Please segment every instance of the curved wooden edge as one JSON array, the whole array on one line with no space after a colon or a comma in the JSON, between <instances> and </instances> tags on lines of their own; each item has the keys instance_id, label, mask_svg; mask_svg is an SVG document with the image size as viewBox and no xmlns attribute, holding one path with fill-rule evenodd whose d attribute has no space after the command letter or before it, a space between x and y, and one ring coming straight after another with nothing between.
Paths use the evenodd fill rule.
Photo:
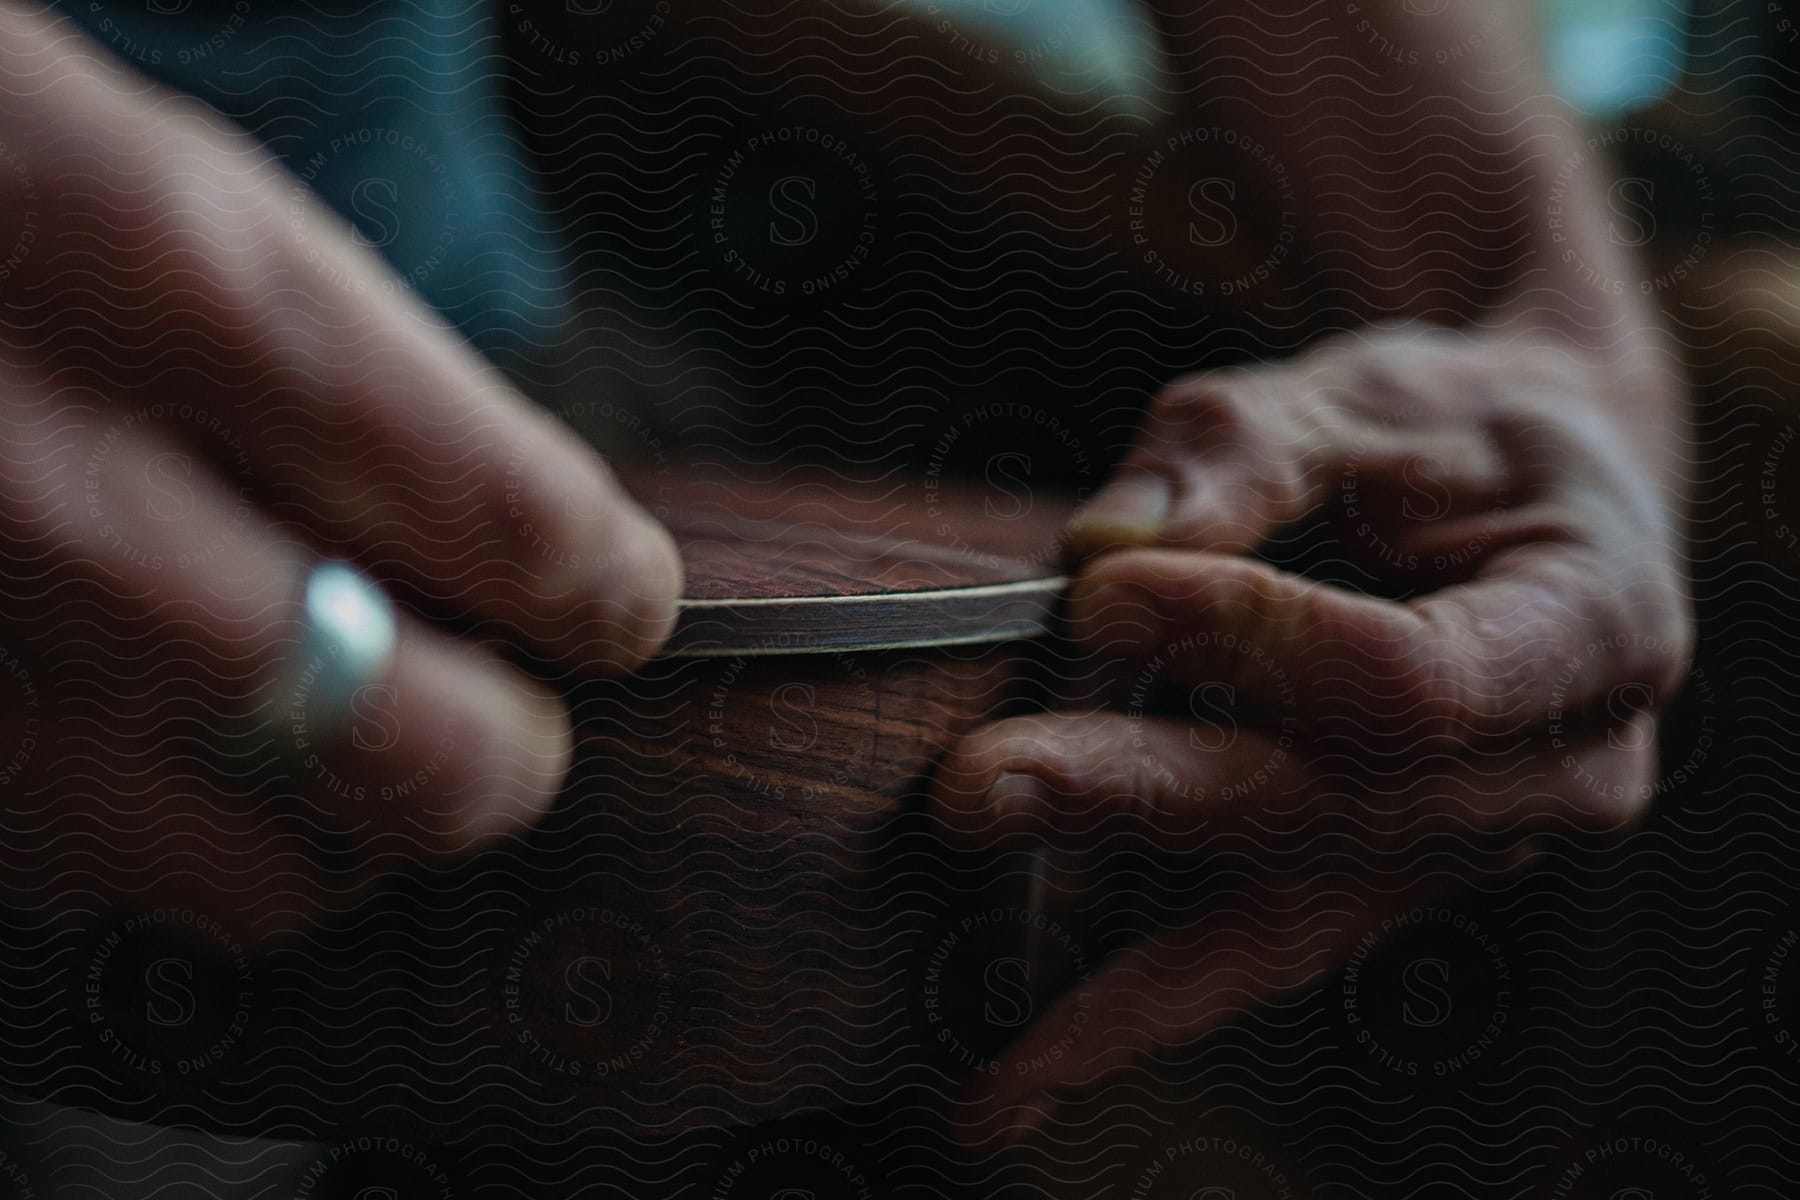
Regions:
<instances>
[{"instance_id":1,"label":"curved wooden edge","mask_svg":"<svg viewBox=\"0 0 1800 1200\"><path fill-rule=\"evenodd\" d=\"M975 644L1032 638L1047 633L1068 579L1062 575L999 584L865 595L678 602L677 625L663 652L664 657L749 657Z\"/></svg>"}]
</instances>

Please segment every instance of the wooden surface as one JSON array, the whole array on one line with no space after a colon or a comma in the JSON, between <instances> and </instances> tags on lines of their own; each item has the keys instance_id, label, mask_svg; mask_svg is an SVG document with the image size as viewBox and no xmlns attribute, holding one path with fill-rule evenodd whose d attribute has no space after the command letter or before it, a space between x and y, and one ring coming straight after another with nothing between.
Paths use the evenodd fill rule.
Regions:
<instances>
[{"instance_id":1,"label":"wooden surface","mask_svg":"<svg viewBox=\"0 0 1800 1200\"><path fill-rule=\"evenodd\" d=\"M994 642L1037 635L1047 627L1066 581L1060 573L1061 537L1071 506L1053 497L1033 497L1026 508L1010 502L1003 517L989 517L990 502L978 488L940 481L852 480L828 471L790 468L758 474L692 465L672 471L622 472L626 485L657 513L680 543L687 578L678 623L666 653L676 656L766 655Z\"/></svg>"}]
</instances>

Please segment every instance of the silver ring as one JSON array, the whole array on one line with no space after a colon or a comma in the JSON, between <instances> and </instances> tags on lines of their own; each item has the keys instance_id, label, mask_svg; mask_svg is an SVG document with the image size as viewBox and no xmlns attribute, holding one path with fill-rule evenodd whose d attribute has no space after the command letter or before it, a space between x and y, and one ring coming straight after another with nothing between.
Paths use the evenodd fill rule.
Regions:
<instances>
[{"instance_id":1,"label":"silver ring","mask_svg":"<svg viewBox=\"0 0 1800 1200\"><path fill-rule=\"evenodd\" d=\"M363 688L386 677L397 643L397 620L391 602L379 587L346 562L327 561L314 566L306 580L303 593L302 629L298 659L300 671L296 696L319 728L341 728L349 723L356 694Z\"/></svg>"}]
</instances>

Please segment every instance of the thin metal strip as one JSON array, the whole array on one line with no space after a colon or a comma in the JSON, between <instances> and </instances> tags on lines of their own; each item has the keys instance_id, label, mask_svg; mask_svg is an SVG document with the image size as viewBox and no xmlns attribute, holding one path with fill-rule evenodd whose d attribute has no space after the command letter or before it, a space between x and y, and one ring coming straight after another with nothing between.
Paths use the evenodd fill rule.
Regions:
<instances>
[{"instance_id":1,"label":"thin metal strip","mask_svg":"<svg viewBox=\"0 0 1800 1200\"><path fill-rule=\"evenodd\" d=\"M975 644L1035 637L1047 632L1068 579L1058 576L1004 584L842 597L803 597L730 601L682 601L678 606L677 626L663 652L668 657L745 657Z\"/></svg>"}]
</instances>

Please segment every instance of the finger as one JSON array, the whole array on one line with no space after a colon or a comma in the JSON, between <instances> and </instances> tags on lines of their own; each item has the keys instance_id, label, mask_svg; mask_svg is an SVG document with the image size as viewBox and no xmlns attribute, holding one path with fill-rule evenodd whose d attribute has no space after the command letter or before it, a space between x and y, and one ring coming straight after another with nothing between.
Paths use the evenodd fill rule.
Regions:
<instances>
[{"instance_id":1,"label":"finger","mask_svg":"<svg viewBox=\"0 0 1800 1200\"><path fill-rule=\"evenodd\" d=\"M1074 516L1069 531L1071 550L1080 556L1121 545L1153 545L1169 540L1226 551L1254 548L1271 527L1294 520L1313 505L1319 493L1306 466L1320 448L1322 413L1296 411L1272 372L1234 371L1190 377L1170 385L1153 400L1141 432L1117 477Z\"/></svg>"},{"instance_id":2,"label":"finger","mask_svg":"<svg viewBox=\"0 0 1800 1200\"><path fill-rule=\"evenodd\" d=\"M1510 735L1555 721L1575 722L1636 695L1644 708L1669 695L1679 683L1691 652L1675 584L1649 573L1632 554L1603 558L1573 542L1517 546L1490 559L1475 579L1403 604L1321 585L1266 565L1212 554L1146 550L1110 555L1090 565L1072 588L1071 619L1076 638L1090 651L1187 684L1224 683L1246 702L1265 709L1289 707L1305 730L1354 738L1365 748L1404 749Z\"/></svg>"},{"instance_id":3,"label":"finger","mask_svg":"<svg viewBox=\"0 0 1800 1200\"><path fill-rule=\"evenodd\" d=\"M313 563L305 548L281 538L242 497L202 469L184 475L176 506L149 481L166 482L169 456L181 450L150 425L124 425L99 406L44 402L33 407L16 392L0 408L1 549L9 568L0 596L0 617L50 663L48 670L122 728L140 724L170 747L191 747L196 761L228 774L266 761L272 740L288 748L289 803L353 838L359 856L458 853L534 818L555 796L571 751L567 714L553 695L498 659L408 619L400 620L392 654L350 695L329 695L316 669L309 683L304 671L333 635L310 624L302 589ZM129 760L105 748L95 771L136 778L156 759ZM120 862L132 852L134 830L120 830Z\"/></svg>"},{"instance_id":4,"label":"finger","mask_svg":"<svg viewBox=\"0 0 1800 1200\"><path fill-rule=\"evenodd\" d=\"M999 721L964 736L945 757L934 776L931 791L934 812L956 838L979 846L1033 840L1094 849L1098 835L1122 820L1166 845L1183 846L1232 823L1251 807L1292 792L1308 778L1292 734L1240 726L1227 718L1213 724L1101 712L1023 716Z\"/></svg>"},{"instance_id":5,"label":"finger","mask_svg":"<svg viewBox=\"0 0 1800 1200\"><path fill-rule=\"evenodd\" d=\"M363 389L338 391L339 403L328 415L321 404L303 415L275 404L240 428L258 459L272 507L382 578L395 581L435 614L492 619L538 651L580 670L627 671L654 654L672 630L682 571L672 538L625 494L604 464L567 429L531 411L510 390L489 388L483 397L467 391L459 401L422 402L414 391L378 388L366 377Z\"/></svg>"},{"instance_id":6,"label":"finger","mask_svg":"<svg viewBox=\"0 0 1800 1200\"><path fill-rule=\"evenodd\" d=\"M1157 1050L1193 1042L1241 1015L1316 982L1393 912L1426 901L1476 877L1509 873L1542 848L1544 830L1580 828L1635 818L1649 802L1655 760L1640 725L1625 731L1594 732L1575 743L1539 738L1516 772L1492 773L1481 766L1448 764L1386 786L1396 794L1376 807L1422 799L1457 821L1465 814L1506 813L1511 831L1532 836L1463 842L1454 853L1434 859L1421 854L1423 824L1400 837L1381 829L1373 842L1356 828L1312 833L1303 844L1266 855L1278 871L1250 888L1230 909L1138 943L1104 962L1091 979L1080 981L1001 1055L1001 1068L972 1082L962 1112L967 1136L1015 1138L1050 1119L1057 1105ZM1068 1030L1081 1031L1069 1045Z\"/></svg>"},{"instance_id":7,"label":"finger","mask_svg":"<svg viewBox=\"0 0 1800 1200\"><path fill-rule=\"evenodd\" d=\"M1217 372L1177 381L1154 399L1142 431L1115 479L1075 516L1070 528L1071 546L1081 556L1124 546L1162 545L1229 553L1255 549L1275 530L1335 502L1356 511L1358 520L1390 520L1410 495L1412 519L1432 519L1492 504L1508 483L1503 455L1472 419L1449 425L1438 415L1408 415L1405 396L1381 390L1357 357L1317 353L1295 364Z\"/></svg>"},{"instance_id":8,"label":"finger","mask_svg":"<svg viewBox=\"0 0 1800 1200\"><path fill-rule=\"evenodd\" d=\"M1274 841L1303 842L1324 835L1354 838L1362 845L1413 846L1440 835L1460 839L1545 830L1608 829L1636 820L1651 798L1656 720L1641 712L1614 728L1559 731L1487 751L1423 752L1384 772L1361 758L1321 753L1278 725L1261 728L1242 726L1226 715L1204 720L1111 713L1033 715L998 721L963 737L941 763L931 786L933 810L951 834L977 846L1036 841L1092 851L1106 848L1101 833L1118 827L1161 847L1229 846L1228 835L1245 835L1255 851Z\"/></svg>"},{"instance_id":9,"label":"finger","mask_svg":"<svg viewBox=\"0 0 1800 1200\"><path fill-rule=\"evenodd\" d=\"M1450 884L1441 878L1415 883L1390 896L1378 893L1355 871L1266 880L1252 886L1230 911L1137 944L1105 961L1090 979L1071 985L1000 1058L1000 1070L974 1078L952 1108L953 1127L961 1141L976 1146L1017 1142L1052 1123L1061 1106L1135 1065L1155 1049L1188 1043L1269 1002L1313 985L1353 952L1355 946L1393 912L1443 893Z\"/></svg>"},{"instance_id":10,"label":"finger","mask_svg":"<svg viewBox=\"0 0 1800 1200\"><path fill-rule=\"evenodd\" d=\"M10 77L43 80L22 107L13 152L34 166L44 206L58 213L59 236L22 262L12 299L35 313L30 337L63 378L76 372L133 408L166 410L203 455L253 467L259 495L337 552L352 554L442 612L495 619L546 653L582 667L628 669L656 650L672 626L681 573L670 537L624 494L592 450L527 402L403 286L294 180L273 167L266 152L201 117L201 110L89 58L69 67L67 34L21 19L20 37L7 47ZM146 308L145 296L170 298Z\"/></svg>"},{"instance_id":11,"label":"finger","mask_svg":"<svg viewBox=\"0 0 1800 1200\"><path fill-rule=\"evenodd\" d=\"M391 662L381 671L331 696L325 673L313 671L331 651L318 651L319 635L309 629L293 647L283 646L285 665L269 689L277 741L289 755L288 768L321 815L350 834L362 855L385 854L398 863L436 855L456 855L530 826L555 799L573 752L567 711L555 695L489 653L402 616Z\"/></svg>"}]
</instances>

